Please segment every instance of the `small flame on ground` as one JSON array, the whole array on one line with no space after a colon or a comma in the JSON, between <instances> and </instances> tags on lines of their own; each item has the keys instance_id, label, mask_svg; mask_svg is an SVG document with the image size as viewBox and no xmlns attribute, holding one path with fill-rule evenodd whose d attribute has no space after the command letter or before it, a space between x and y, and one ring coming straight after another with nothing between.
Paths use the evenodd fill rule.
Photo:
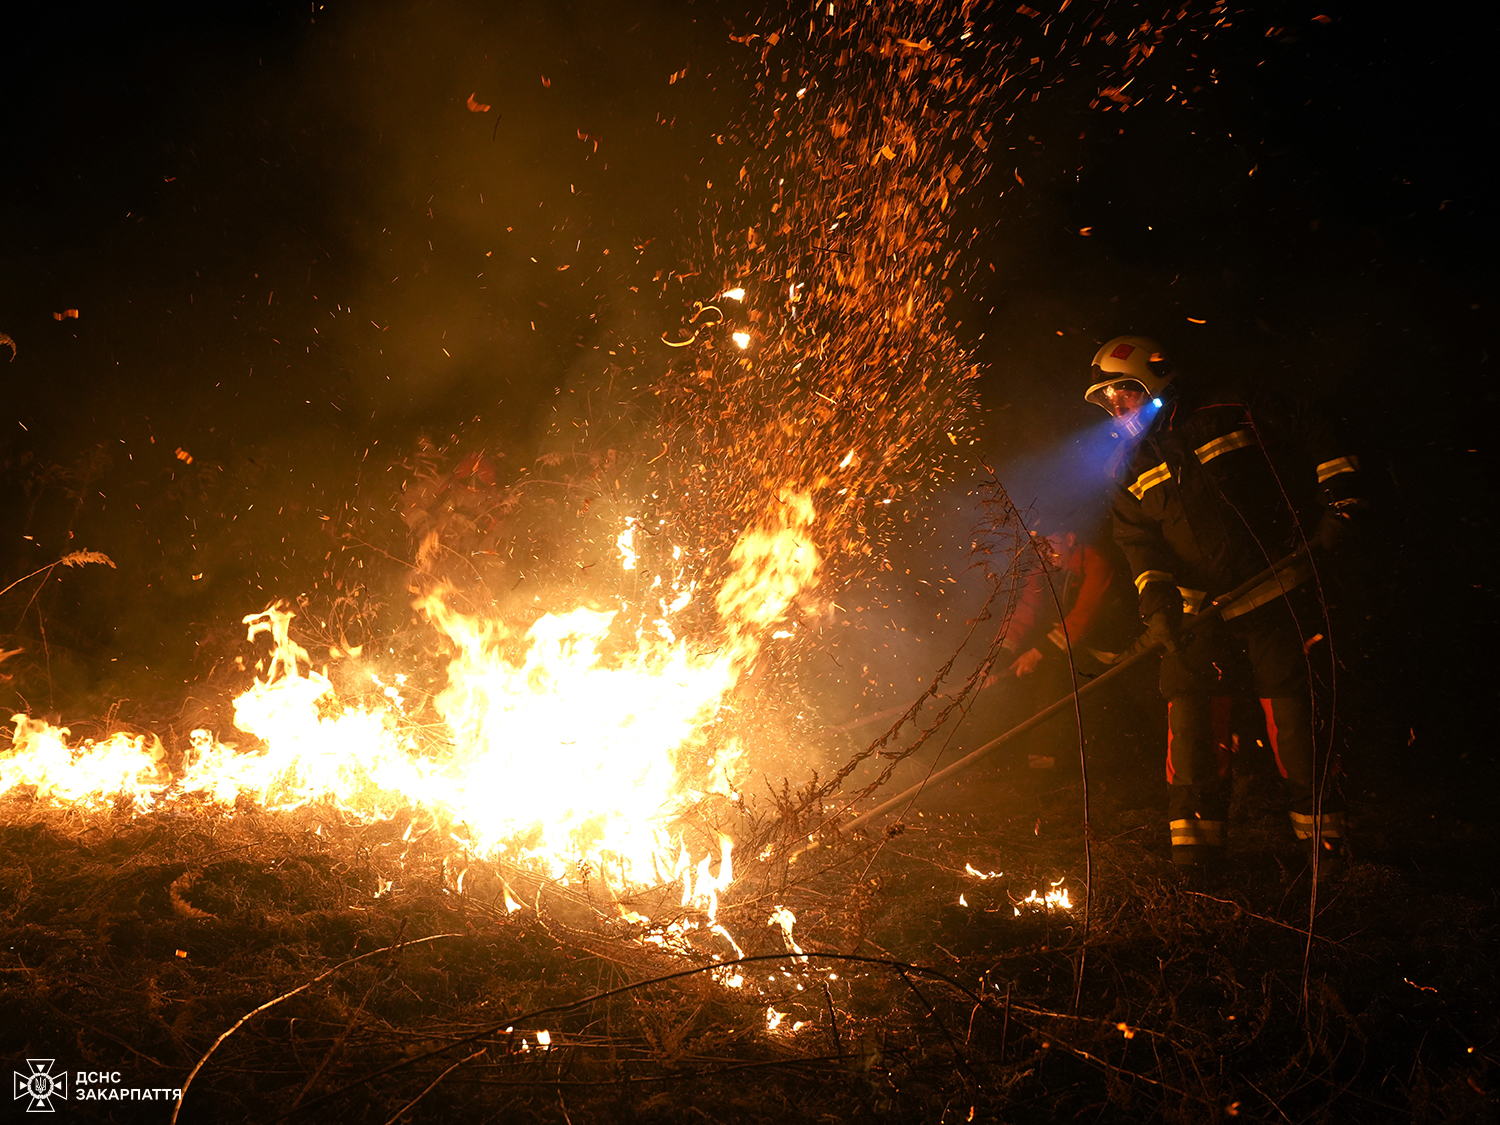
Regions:
<instances>
[{"instance_id":1,"label":"small flame on ground","mask_svg":"<svg viewBox=\"0 0 1500 1125\"><path fill-rule=\"evenodd\" d=\"M502 889L504 901L504 905L508 913L513 913L524 908L522 904L514 898L508 885L502 880Z\"/></svg>"},{"instance_id":2,"label":"small flame on ground","mask_svg":"<svg viewBox=\"0 0 1500 1125\"><path fill-rule=\"evenodd\" d=\"M0 758L0 793L20 785L35 785L38 799L98 808L120 797L132 797L141 809L149 809L158 797L166 777L160 766L164 754L157 739L119 735L103 743L86 740L73 750L68 747L69 728L56 728L22 713L11 716L16 729L12 737L13 752Z\"/></svg>"},{"instance_id":3,"label":"small flame on ground","mask_svg":"<svg viewBox=\"0 0 1500 1125\"><path fill-rule=\"evenodd\" d=\"M792 911L781 905L776 905L766 925L776 925L781 929L785 943L790 950L800 955L805 953L793 938L793 929L796 919Z\"/></svg>"},{"instance_id":4,"label":"small flame on ground","mask_svg":"<svg viewBox=\"0 0 1500 1125\"><path fill-rule=\"evenodd\" d=\"M1060 879L1055 883L1051 884L1050 889L1043 895L1039 895L1036 889L1031 890L1027 897L1015 904L1015 914L1020 915L1022 906L1039 907L1045 910L1072 910L1072 903L1068 890L1062 886L1064 879Z\"/></svg>"}]
</instances>

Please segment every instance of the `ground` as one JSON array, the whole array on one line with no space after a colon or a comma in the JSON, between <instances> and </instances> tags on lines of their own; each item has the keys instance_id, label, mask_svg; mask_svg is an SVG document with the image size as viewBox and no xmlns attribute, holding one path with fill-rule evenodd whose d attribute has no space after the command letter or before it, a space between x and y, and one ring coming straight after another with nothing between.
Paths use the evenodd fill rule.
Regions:
<instances>
[{"instance_id":1,"label":"ground","mask_svg":"<svg viewBox=\"0 0 1500 1125\"><path fill-rule=\"evenodd\" d=\"M826 834L810 849L802 825L726 812L747 843L718 917L750 960L727 971L728 943L699 929L677 936L617 920L592 883L567 889L511 865L466 859L435 834L402 842L410 817L360 826L333 810L50 810L8 797L0 837L0 999L6 1055L81 1071L118 1072L115 1087L186 1089L181 1120L752 1121L1207 1121L1489 1121L1496 1111L1496 906L1488 872L1475 864L1486 827L1407 787L1400 801L1355 799L1356 863L1310 904L1311 880L1288 832L1266 764L1246 755L1233 809L1234 863L1221 886L1188 890L1174 880L1162 832L1163 799L1148 745L1091 753L1092 845L1086 862L1078 769L1066 757L1040 770L1022 747L996 756L905 813L846 840ZM80 1101L76 1082L64 1110L75 1120L167 1120L171 1102ZM1060 880L1072 898L1068 911L1018 902ZM636 904L660 922L682 915L666 897ZM790 909L799 961L772 912Z\"/></svg>"}]
</instances>

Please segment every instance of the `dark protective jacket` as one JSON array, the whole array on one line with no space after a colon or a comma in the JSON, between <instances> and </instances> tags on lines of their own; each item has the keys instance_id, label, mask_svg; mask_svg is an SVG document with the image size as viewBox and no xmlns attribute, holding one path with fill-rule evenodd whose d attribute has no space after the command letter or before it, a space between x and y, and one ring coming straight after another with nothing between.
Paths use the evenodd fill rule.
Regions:
<instances>
[{"instance_id":1,"label":"dark protective jacket","mask_svg":"<svg viewBox=\"0 0 1500 1125\"><path fill-rule=\"evenodd\" d=\"M1180 593L1184 611L1191 613L1285 557L1316 535L1320 520L1327 511L1344 512L1361 503L1358 461L1326 424L1306 410L1232 394L1194 398L1190 387L1179 399L1168 401L1116 472L1113 511L1116 540L1125 554L1146 617L1165 607ZM1265 603L1309 577L1304 566L1245 595L1225 612L1226 619Z\"/></svg>"}]
</instances>

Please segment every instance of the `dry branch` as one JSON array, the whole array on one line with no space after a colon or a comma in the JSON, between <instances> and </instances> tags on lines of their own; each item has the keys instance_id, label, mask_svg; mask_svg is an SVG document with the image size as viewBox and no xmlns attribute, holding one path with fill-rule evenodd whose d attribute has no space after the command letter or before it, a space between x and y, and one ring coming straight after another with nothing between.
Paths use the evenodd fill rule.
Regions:
<instances>
[{"instance_id":1,"label":"dry branch","mask_svg":"<svg viewBox=\"0 0 1500 1125\"><path fill-rule=\"evenodd\" d=\"M189 1087L194 1079L220 1045L253 1017L302 992L348 966L407 945L415 945L464 936L459 934L448 933L429 936L385 947L348 959L317 975L301 985L250 1010L219 1036L193 1067L181 1087L181 1095L174 1109L170 1120L175 1125Z\"/></svg>"}]
</instances>

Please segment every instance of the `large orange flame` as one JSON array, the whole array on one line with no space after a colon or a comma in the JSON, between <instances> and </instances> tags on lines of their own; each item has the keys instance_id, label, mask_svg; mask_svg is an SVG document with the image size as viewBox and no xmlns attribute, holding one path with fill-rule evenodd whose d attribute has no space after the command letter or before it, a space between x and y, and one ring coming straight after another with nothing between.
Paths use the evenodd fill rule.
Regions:
<instances>
[{"instance_id":1,"label":"large orange flame","mask_svg":"<svg viewBox=\"0 0 1500 1125\"><path fill-rule=\"evenodd\" d=\"M692 602L695 586L671 593L653 627L621 638L616 611L582 607L538 616L523 632L454 610L452 590L438 587L416 605L454 647L445 689L434 700L444 731L420 728L405 714L401 675L367 669L374 691L358 703L341 702L330 678L290 636L291 612L276 606L244 618L251 639L268 638L273 650L250 688L234 701L235 727L264 745L253 752L201 730L192 733L192 754L175 776L166 772L158 739L124 736L69 745L69 731L18 714L12 749L0 759L0 793L30 787L40 801L95 806L129 797L140 811L182 794L196 794L227 807L245 799L272 810L325 801L360 819L382 819L414 806L449 825L477 855L510 857L564 880L588 870L618 891L680 880L683 905L704 912L716 933L717 898L732 880L731 841L720 837L717 875L711 853L694 856L672 823L685 807L713 792L732 798L741 755L731 742L711 745L705 735L766 635L818 581L820 555L811 537L815 514L809 493L791 490L765 522L746 531L732 550L728 575L714 598L721 632L712 648L696 648L678 637L671 620ZM623 568L635 568L631 521L618 540Z\"/></svg>"}]
</instances>

